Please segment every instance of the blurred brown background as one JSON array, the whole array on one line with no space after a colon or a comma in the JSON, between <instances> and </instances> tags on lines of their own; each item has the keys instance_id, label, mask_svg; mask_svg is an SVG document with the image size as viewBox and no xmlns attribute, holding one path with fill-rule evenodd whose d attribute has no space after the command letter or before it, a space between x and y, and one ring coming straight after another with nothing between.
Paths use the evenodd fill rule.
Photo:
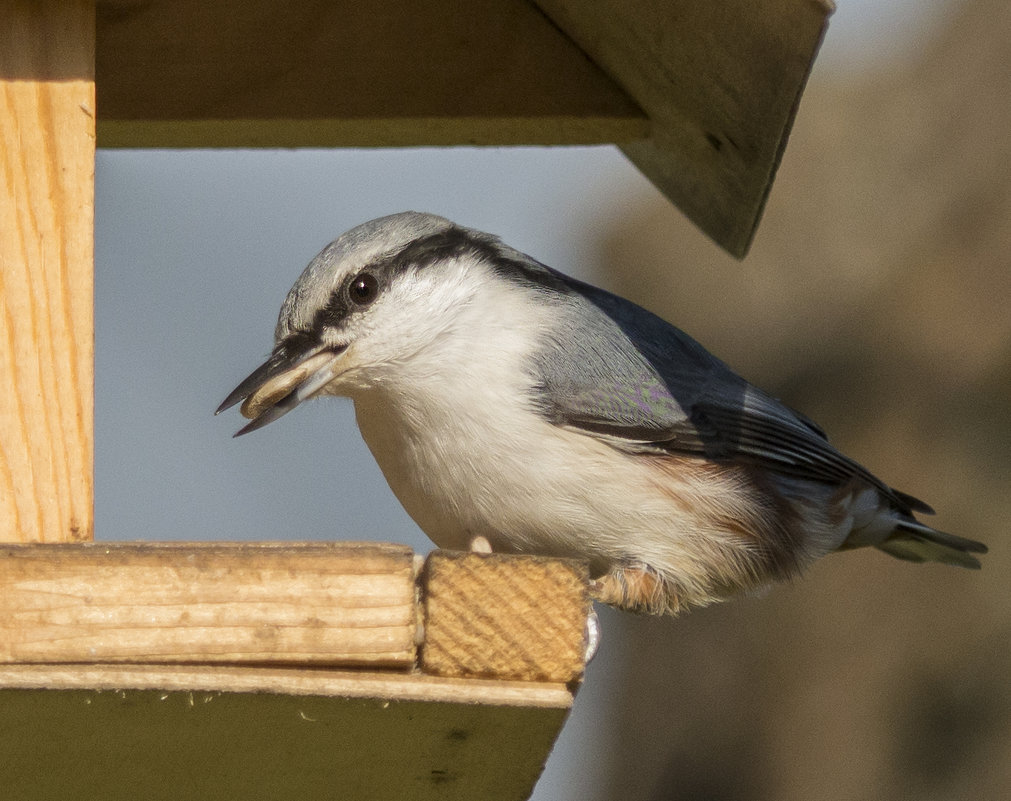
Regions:
<instances>
[{"instance_id":1,"label":"blurred brown background","mask_svg":"<svg viewBox=\"0 0 1011 801\"><path fill-rule=\"evenodd\" d=\"M1011 799L1011 560L1008 550L1011 491L1011 5L973 0L956 6L938 34L900 68L889 67L843 81L819 71L811 81L753 250L742 264L723 256L658 195L641 197L602 234L603 263L620 265L607 284L681 326L749 378L821 422L835 443L893 485L926 500L940 512L932 524L990 544L982 573L903 563L873 551L829 556L792 585L669 621L602 612L606 655L589 673L621 671L611 689L605 781L594 798L664 800Z\"/></svg>"}]
</instances>

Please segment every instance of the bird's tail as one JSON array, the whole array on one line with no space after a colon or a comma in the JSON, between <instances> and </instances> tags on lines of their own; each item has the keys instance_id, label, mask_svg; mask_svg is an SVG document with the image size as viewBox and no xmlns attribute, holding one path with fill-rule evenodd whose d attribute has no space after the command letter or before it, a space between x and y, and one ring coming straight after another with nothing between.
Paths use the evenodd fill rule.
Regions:
<instances>
[{"instance_id":1,"label":"bird's tail","mask_svg":"<svg viewBox=\"0 0 1011 801\"><path fill-rule=\"evenodd\" d=\"M885 540L876 544L877 548L896 558L916 562L936 562L973 569L980 569L981 563L973 554L985 554L989 548L983 543L936 530L911 518L904 518L897 522L894 532Z\"/></svg>"}]
</instances>

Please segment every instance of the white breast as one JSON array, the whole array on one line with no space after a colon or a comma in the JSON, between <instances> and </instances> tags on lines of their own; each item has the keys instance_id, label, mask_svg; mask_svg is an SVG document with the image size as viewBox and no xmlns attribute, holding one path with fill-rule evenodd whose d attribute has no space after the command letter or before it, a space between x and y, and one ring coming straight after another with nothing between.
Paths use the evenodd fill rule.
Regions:
<instances>
[{"instance_id":1,"label":"white breast","mask_svg":"<svg viewBox=\"0 0 1011 801\"><path fill-rule=\"evenodd\" d=\"M517 510L534 501L536 475L543 471L545 439L549 440L554 428L532 411L528 389L531 380L526 365L540 326L545 324L544 310L532 304L517 290L497 292L494 306L475 300L456 309L453 324L408 361L397 364L394 376L352 394L360 430L395 494L422 529L442 548L465 548L473 535L494 535L491 543L506 551L515 549L502 538L523 537L518 532L506 534L505 529L529 528L517 520Z\"/></svg>"}]
</instances>

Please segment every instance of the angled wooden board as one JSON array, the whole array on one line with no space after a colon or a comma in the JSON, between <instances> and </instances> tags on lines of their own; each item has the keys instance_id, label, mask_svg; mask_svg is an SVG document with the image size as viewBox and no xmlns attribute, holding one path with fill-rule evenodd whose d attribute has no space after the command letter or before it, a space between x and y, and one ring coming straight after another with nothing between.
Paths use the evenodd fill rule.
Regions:
<instances>
[{"instance_id":1,"label":"angled wooden board","mask_svg":"<svg viewBox=\"0 0 1011 801\"><path fill-rule=\"evenodd\" d=\"M538 5L642 107L652 121L649 139L621 144L623 151L641 171L701 229L732 254L742 258L751 243L775 175L810 70L834 6L830 0L570 0L538 0Z\"/></svg>"}]
</instances>

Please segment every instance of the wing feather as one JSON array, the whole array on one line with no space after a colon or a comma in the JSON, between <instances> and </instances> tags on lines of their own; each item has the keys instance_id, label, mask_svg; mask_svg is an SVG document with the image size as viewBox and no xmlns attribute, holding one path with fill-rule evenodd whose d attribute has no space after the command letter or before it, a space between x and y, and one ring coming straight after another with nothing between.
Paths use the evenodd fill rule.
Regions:
<instances>
[{"instance_id":1,"label":"wing feather","mask_svg":"<svg viewBox=\"0 0 1011 801\"><path fill-rule=\"evenodd\" d=\"M625 450L695 454L716 460L742 460L797 478L840 485L858 478L877 488L902 511L926 511L930 508L907 495L894 492L866 469L833 447L819 426L770 395L745 381L688 335L631 302L556 273L568 289L557 327L551 332L550 343L535 359L540 404L552 422L603 438Z\"/></svg>"}]
</instances>

